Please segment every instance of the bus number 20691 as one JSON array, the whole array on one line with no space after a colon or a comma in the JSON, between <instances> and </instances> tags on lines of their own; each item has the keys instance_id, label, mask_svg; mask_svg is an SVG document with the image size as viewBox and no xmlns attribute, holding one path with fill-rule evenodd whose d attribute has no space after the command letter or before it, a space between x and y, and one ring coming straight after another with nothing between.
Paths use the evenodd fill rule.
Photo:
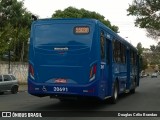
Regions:
<instances>
[{"instance_id":1,"label":"bus number 20691","mask_svg":"<svg viewBox=\"0 0 160 120\"><path fill-rule=\"evenodd\" d=\"M53 91L56 92L68 92L68 88L66 87L53 87Z\"/></svg>"}]
</instances>

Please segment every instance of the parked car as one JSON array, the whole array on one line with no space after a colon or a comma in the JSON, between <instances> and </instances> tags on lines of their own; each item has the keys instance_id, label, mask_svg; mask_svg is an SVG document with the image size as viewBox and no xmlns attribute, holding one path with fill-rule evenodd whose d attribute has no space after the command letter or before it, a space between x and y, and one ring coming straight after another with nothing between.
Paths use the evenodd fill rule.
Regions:
<instances>
[{"instance_id":1,"label":"parked car","mask_svg":"<svg viewBox=\"0 0 160 120\"><path fill-rule=\"evenodd\" d=\"M140 76L141 78L146 77L149 75L145 73L146 72L142 70L140 74Z\"/></svg>"},{"instance_id":2,"label":"parked car","mask_svg":"<svg viewBox=\"0 0 160 120\"><path fill-rule=\"evenodd\" d=\"M141 75L144 77L145 77L149 76L146 74Z\"/></svg>"},{"instance_id":3,"label":"parked car","mask_svg":"<svg viewBox=\"0 0 160 120\"><path fill-rule=\"evenodd\" d=\"M159 75L156 73L152 73L151 78L157 77Z\"/></svg>"},{"instance_id":4,"label":"parked car","mask_svg":"<svg viewBox=\"0 0 160 120\"><path fill-rule=\"evenodd\" d=\"M15 78L16 77L10 74L3 74L5 75L0 75L0 94L2 94L6 91L11 91L12 94L16 94L18 91L19 85L18 84L18 80Z\"/></svg>"},{"instance_id":5,"label":"parked car","mask_svg":"<svg viewBox=\"0 0 160 120\"><path fill-rule=\"evenodd\" d=\"M141 78L149 76L146 74L141 74L140 78L141 76Z\"/></svg>"}]
</instances>

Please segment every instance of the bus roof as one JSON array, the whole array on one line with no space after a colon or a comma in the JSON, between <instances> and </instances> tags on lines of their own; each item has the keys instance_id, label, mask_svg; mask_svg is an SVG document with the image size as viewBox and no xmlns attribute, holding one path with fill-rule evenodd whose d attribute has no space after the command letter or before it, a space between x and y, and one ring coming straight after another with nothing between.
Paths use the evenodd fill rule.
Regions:
<instances>
[{"instance_id":1,"label":"bus roof","mask_svg":"<svg viewBox=\"0 0 160 120\"><path fill-rule=\"evenodd\" d=\"M42 23L49 22L53 20L58 21L76 21L74 20L79 21L83 21L87 22L87 21L96 23L97 22L99 21L95 19L83 18L46 18L44 19L39 19L33 22L33 23L37 23L42 22Z\"/></svg>"}]
</instances>

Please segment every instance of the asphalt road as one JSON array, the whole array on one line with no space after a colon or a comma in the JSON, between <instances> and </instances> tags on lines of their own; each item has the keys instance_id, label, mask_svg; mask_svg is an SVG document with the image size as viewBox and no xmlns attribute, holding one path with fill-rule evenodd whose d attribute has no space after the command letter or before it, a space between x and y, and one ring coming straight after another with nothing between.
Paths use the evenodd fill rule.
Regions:
<instances>
[{"instance_id":1,"label":"asphalt road","mask_svg":"<svg viewBox=\"0 0 160 120\"><path fill-rule=\"evenodd\" d=\"M159 78L153 78L149 77L141 78L140 85L141 86L136 89L136 94L129 94L121 95L118 100L117 104L111 104L108 102L104 103L96 102L88 102L90 101L84 102L60 102L59 100L55 99L51 99L48 97L39 98L28 94L27 92L20 92L17 94L11 94L10 92L3 94L5 95L0 95L0 111L160 111L160 76L157 77Z\"/></svg>"}]
</instances>

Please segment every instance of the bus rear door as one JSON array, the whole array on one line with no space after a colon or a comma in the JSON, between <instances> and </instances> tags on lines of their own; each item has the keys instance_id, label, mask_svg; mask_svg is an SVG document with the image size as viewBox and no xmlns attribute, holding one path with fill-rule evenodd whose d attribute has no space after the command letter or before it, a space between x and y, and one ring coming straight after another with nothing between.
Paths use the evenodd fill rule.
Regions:
<instances>
[{"instance_id":1,"label":"bus rear door","mask_svg":"<svg viewBox=\"0 0 160 120\"><path fill-rule=\"evenodd\" d=\"M104 97L108 96L109 92L108 94L109 88L109 67L110 55L109 57L110 53L109 55L110 51L110 41L107 37L105 33L102 31L101 32L100 42L101 46L101 86L103 86L103 90L101 91L103 91L103 95Z\"/></svg>"}]
</instances>

